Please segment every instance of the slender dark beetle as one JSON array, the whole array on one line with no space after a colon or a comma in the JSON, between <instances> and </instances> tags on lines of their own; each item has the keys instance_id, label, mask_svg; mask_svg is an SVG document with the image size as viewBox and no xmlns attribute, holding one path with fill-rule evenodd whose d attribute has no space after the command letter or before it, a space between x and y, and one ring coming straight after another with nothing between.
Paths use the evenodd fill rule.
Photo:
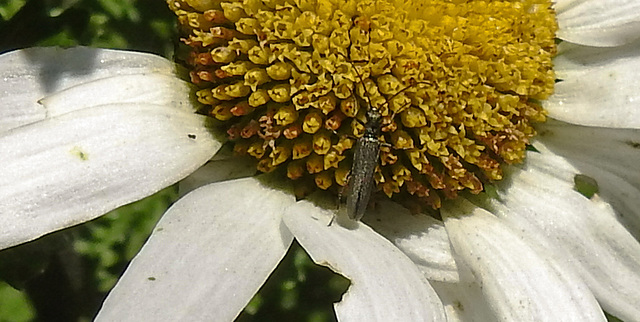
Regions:
<instances>
[{"instance_id":1,"label":"slender dark beetle","mask_svg":"<svg viewBox=\"0 0 640 322\"><path fill-rule=\"evenodd\" d=\"M362 85L367 99L368 107L365 114L366 120L364 124L364 132L362 136L358 138L354 149L352 165L348 182L349 188L347 196L347 213L349 218L358 222L363 217L367 209L370 198L375 188L374 174L378 164L380 148L383 143L379 141L382 133L382 116L378 108L373 107L363 80L354 65L351 64ZM410 88L416 84L412 84L392 95L390 99ZM389 99L385 104L389 105Z\"/></svg>"},{"instance_id":2,"label":"slender dark beetle","mask_svg":"<svg viewBox=\"0 0 640 322\"><path fill-rule=\"evenodd\" d=\"M350 172L349 183L349 192L347 198L347 213L350 219L358 221L362 218L367 208L370 197L374 189L375 185L374 175L378 162L381 143L379 138L381 134L382 121L380 112L369 103L369 107L366 112L366 122L364 125L364 134L357 140L354 151L352 167Z\"/></svg>"}]
</instances>

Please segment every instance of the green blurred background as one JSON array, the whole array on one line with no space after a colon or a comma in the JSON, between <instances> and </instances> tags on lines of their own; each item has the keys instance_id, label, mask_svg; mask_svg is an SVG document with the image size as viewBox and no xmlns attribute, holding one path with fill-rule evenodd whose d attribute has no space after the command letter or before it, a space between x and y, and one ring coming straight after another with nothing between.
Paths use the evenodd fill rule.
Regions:
<instances>
[{"instance_id":1,"label":"green blurred background","mask_svg":"<svg viewBox=\"0 0 640 322\"><path fill-rule=\"evenodd\" d=\"M176 187L170 187L141 201L122 207L94 221L46 236L33 242L0 252L0 321L89 321L95 316L104 298L145 241L163 212L178 198ZM134 50L155 53L171 59L177 40L174 17L163 0L0 0L0 52L35 46L85 46ZM335 321L331 303L338 301L348 286L348 281L313 263L302 249L295 242L287 256L237 320L244 321Z\"/></svg>"}]
</instances>

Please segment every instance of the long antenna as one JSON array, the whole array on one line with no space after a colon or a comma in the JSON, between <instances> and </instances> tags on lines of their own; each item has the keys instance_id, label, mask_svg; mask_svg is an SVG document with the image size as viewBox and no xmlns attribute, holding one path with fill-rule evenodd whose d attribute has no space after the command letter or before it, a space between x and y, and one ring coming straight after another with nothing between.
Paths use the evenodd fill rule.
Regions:
<instances>
[{"instance_id":1,"label":"long antenna","mask_svg":"<svg viewBox=\"0 0 640 322\"><path fill-rule=\"evenodd\" d=\"M340 52L336 53L344 57L346 62L350 64L357 76L360 81L360 83L363 87L364 92L370 108L377 110L378 108L374 106L370 97L368 94L368 91L365 85L364 80L362 76L358 71L354 63L344 54ZM416 82L405 87L388 98L385 98L385 105L388 106L390 105L390 101L402 93L406 91L414 86L422 84L431 84L427 81L419 81L421 82ZM395 111L393 114L396 115Z\"/></svg>"},{"instance_id":2,"label":"long antenna","mask_svg":"<svg viewBox=\"0 0 640 322\"><path fill-rule=\"evenodd\" d=\"M345 61L349 63L358 77L362 86L370 108L378 109L372 105L372 101L368 94L368 91L364 83L364 81L361 75L358 71L355 65L350 59L350 58L340 52L336 52L345 58ZM356 104L357 102L357 97L356 99ZM352 93L355 95L355 92ZM355 86L354 89L355 91Z\"/></svg>"}]
</instances>

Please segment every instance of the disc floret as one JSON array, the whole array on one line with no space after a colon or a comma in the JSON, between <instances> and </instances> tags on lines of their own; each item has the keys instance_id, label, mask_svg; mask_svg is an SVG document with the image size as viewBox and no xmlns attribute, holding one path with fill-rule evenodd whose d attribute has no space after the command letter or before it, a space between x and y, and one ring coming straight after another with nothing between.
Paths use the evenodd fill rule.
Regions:
<instances>
[{"instance_id":1,"label":"disc floret","mask_svg":"<svg viewBox=\"0 0 640 322\"><path fill-rule=\"evenodd\" d=\"M383 116L380 159L375 178L380 191L411 206L422 205L438 208L443 198L455 198L460 191L481 192L485 183L502 179L501 165L521 162L530 139L535 135L532 123L545 121L545 113L537 102L546 99L552 92L555 79L551 59L556 52L554 37L557 28L550 2L537 0L454 3L446 1L308 1L304 0L186 1L169 0L170 6L179 18L184 42L191 50L185 61L191 68L191 80L201 88L197 93L199 101L207 106L204 112L225 123L236 153L257 158L259 170L267 172L283 166L287 176L302 185L311 184L322 189L335 189L347 185L355 138L361 137L367 108L376 107Z\"/></svg>"}]
</instances>

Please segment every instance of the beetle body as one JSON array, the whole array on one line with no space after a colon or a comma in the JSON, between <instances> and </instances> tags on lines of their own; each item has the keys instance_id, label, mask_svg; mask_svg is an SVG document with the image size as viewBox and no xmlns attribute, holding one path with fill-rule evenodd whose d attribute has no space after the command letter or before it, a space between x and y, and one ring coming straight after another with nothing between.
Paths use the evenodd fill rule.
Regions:
<instances>
[{"instance_id":1,"label":"beetle body","mask_svg":"<svg viewBox=\"0 0 640 322\"><path fill-rule=\"evenodd\" d=\"M375 188L375 184L374 175L378 162L381 143L379 138L381 134L381 127L382 125L381 116L377 109L371 107L367 110L366 117L366 123L364 123L364 134L357 140L354 151L352 166L349 179L349 192L347 196L347 213L350 219L358 221L363 217L368 206L371 195Z\"/></svg>"}]
</instances>

